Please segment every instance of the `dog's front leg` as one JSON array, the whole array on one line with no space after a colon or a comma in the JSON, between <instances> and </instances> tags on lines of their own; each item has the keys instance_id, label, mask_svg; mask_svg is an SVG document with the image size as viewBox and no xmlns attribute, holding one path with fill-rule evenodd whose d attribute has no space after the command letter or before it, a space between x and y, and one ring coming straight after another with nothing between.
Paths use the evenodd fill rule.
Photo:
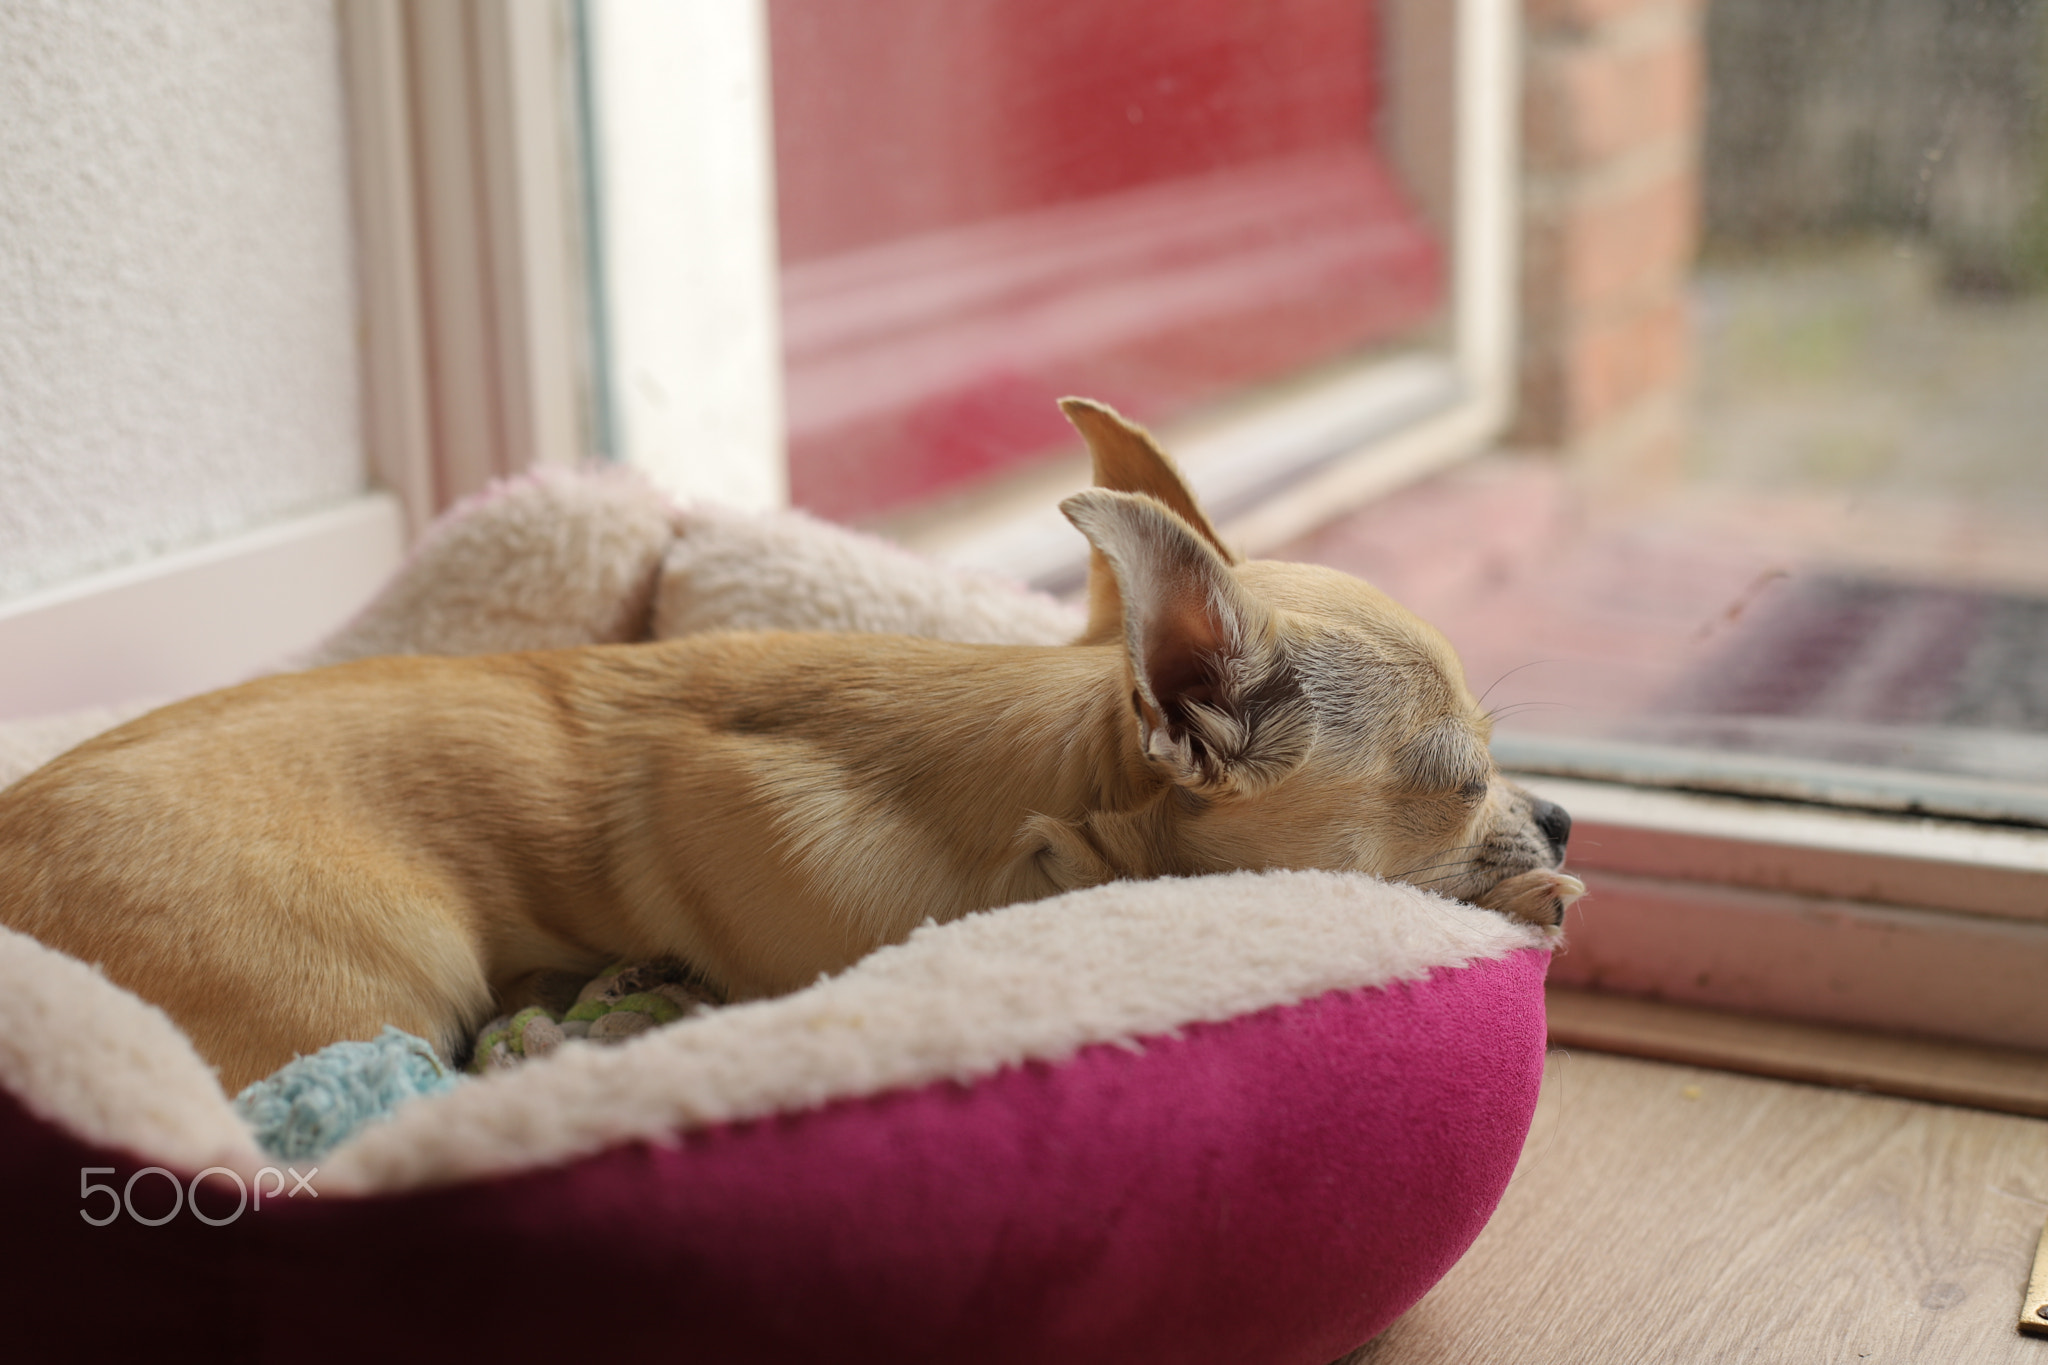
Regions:
<instances>
[{"instance_id":1,"label":"dog's front leg","mask_svg":"<svg viewBox=\"0 0 2048 1365\"><path fill-rule=\"evenodd\" d=\"M1042 814L1033 814L1026 821L1019 836L1032 851L1031 857L1036 866L1057 891L1069 891L1097 885L1113 880L1118 874L1076 825Z\"/></svg>"},{"instance_id":2,"label":"dog's front leg","mask_svg":"<svg viewBox=\"0 0 2048 1365\"><path fill-rule=\"evenodd\" d=\"M1504 880L1473 902L1481 908L1491 909L1540 927L1557 928L1562 926L1565 909L1585 894L1584 884L1576 877L1553 869L1539 868Z\"/></svg>"}]
</instances>

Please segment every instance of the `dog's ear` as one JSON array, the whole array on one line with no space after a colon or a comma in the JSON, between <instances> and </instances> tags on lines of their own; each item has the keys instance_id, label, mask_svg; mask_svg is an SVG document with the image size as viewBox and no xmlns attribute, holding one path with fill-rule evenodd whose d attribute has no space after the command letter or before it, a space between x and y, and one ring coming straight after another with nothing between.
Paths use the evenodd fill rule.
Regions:
<instances>
[{"instance_id":1,"label":"dog's ear","mask_svg":"<svg viewBox=\"0 0 2048 1365\"><path fill-rule=\"evenodd\" d=\"M1148 495L1097 490L1071 495L1060 508L1088 539L1116 584L1121 616L1118 626L1129 660L1142 750L1175 782L1205 794L1252 793L1281 779L1306 757L1313 723L1299 680L1284 654L1271 610L1246 591L1211 542L1172 509Z\"/></svg>"},{"instance_id":2,"label":"dog's ear","mask_svg":"<svg viewBox=\"0 0 2048 1365\"><path fill-rule=\"evenodd\" d=\"M1062 411L1083 437L1091 453L1094 486L1113 491L1149 495L1174 512L1212 546L1228 565L1240 562L1201 511L1175 463L1144 428L1127 420L1107 405L1089 399L1070 397L1058 401ZM1106 643L1118 637L1123 617L1116 581L1099 550L1092 552L1089 574L1089 620L1083 643Z\"/></svg>"}]
</instances>

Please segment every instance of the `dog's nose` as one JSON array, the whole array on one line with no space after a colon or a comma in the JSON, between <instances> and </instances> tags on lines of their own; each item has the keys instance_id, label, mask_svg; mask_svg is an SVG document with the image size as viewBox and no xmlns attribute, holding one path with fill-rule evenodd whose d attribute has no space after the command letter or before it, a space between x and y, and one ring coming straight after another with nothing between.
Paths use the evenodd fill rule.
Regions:
<instances>
[{"instance_id":1,"label":"dog's nose","mask_svg":"<svg viewBox=\"0 0 2048 1365\"><path fill-rule=\"evenodd\" d=\"M1561 862L1564 858L1572 824L1570 815L1561 805L1539 798L1533 803L1532 812L1534 823L1547 839L1556 858Z\"/></svg>"}]
</instances>

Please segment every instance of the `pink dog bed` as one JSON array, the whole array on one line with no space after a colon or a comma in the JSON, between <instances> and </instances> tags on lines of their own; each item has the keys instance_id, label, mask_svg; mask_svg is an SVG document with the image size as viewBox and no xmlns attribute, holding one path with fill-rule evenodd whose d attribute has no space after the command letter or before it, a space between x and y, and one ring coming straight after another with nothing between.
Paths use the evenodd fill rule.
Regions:
<instances>
[{"instance_id":1,"label":"pink dog bed","mask_svg":"<svg viewBox=\"0 0 2048 1365\"><path fill-rule=\"evenodd\" d=\"M1538 930L1407 887L1335 874L1281 872L1108 885L927 928L797 995L719 1010L614 1047L558 1055L411 1105L298 1173L272 1175L208 1070L165 1016L73 960L0 930L0 1138L12 1165L0 1209L17 1247L4 1289L10 1343L78 1357L142 1351L170 1358L340 1360L450 1352L617 1359L623 1349L714 1361L1327 1362L1363 1342L1412 1304L1461 1256L1497 1205L1528 1130L1542 1067L1547 941ZM656 624L710 598L708 568L670 552L644 600ZM671 520L672 552L744 533ZM835 537L772 519L760 536ZM429 550L409 576L445 576Z\"/></svg>"},{"instance_id":2,"label":"pink dog bed","mask_svg":"<svg viewBox=\"0 0 2048 1365\"><path fill-rule=\"evenodd\" d=\"M306 1191L230 1218L241 1201L231 1177L209 1176L192 1207L175 1209L170 1177L136 1172L163 1163L186 1182L203 1159L266 1187L247 1153L181 1158L95 1143L18 1091L0 1104L0 1133L14 1170L0 1190L0 1216L28 1248L9 1274L10 1337L73 1350L97 1342L215 1357L359 1360L404 1340L409 1358L434 1350L544 1354L647 1348L713 1361L1326 1362L1378 1332L1441 1276L1479 1233L1510 1176L1536 1099L1543 1050L1542 949L1523 946L1378 987L1342 989L1037 1060L1028 1047L943 1080L891 1085L729 1122L677 1122L660 1137L622 1136L576 1156L536 1142L538 1161L461 1169L459 1132L507 1118L476 1113L544 1068L416 1104L380 1131L381 1151L336 1153ZM1389 887L1302 875L1243 879L1242 896L1285 904L1293 896L1375 917ZM638 1042L619 1050L611 1081L673 1060ZM425 1162L398 1153L432 1125L453 1127ZM114 1196L80 1194L86 1181L126 1191L128 1202L105 1227Z\"/></svg>"}]
</instances>

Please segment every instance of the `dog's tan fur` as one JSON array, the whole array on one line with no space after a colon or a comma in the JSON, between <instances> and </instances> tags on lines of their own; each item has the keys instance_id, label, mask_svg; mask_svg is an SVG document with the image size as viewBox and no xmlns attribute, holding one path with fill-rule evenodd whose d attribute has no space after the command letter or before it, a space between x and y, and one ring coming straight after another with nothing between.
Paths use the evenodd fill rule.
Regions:
<instances>
[{"instance_id":1,"label":"dog's tan fur","mask_svg":"<svg viewBox=\"0 0 2048 1365\"><path fill-rule=\"evenodd\" d=\"M165 708L79 747L0 794L0 921L86 960L171 1014L233 1089L327 1043L397 1025L454 1051L478 1022L556 972L594 973L617 959L680 957L735 999L789 991L936 920L1119 878L1277 867L1351 869L1410 879L1547 924L1575 892L1530 798L1499 778L1487 753L1487 725L1442 637L1370 587L1337 571L1230 557L1163 453L1106 408L1070 399L1066 408L1094 449L1099 487L1062 505L1094 545L1089 632L1071 647L1001 647L862 635L728 632L657 643L466 658L386 657L262 680Z\"/></svg>"}]
</instances>

